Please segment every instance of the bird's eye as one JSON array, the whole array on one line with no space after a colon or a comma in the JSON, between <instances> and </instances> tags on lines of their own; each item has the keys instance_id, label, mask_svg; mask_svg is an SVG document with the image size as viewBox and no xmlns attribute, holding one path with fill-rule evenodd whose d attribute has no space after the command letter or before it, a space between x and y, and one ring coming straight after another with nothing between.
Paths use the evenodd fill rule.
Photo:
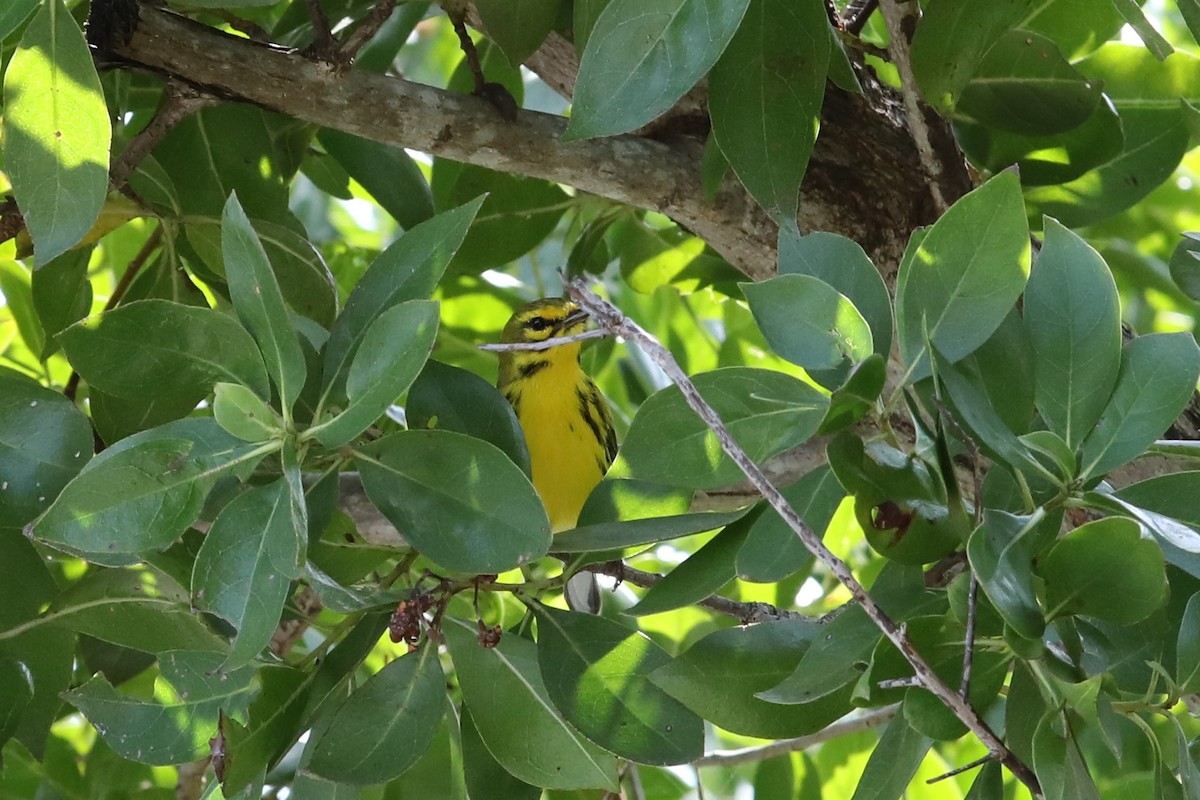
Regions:
<instances>
[{"instance_id":1,"label":"bird's eye","mask_svg":"<svg viewBox=\"0 0 1200 800\"><path fill-rule=\"evenodd\" d=\"M544 330L548 327L548 322L544 317L538 316L531 319L527 324L530 329L536 332L540 332Z\"/></svg>"}]
</instances>

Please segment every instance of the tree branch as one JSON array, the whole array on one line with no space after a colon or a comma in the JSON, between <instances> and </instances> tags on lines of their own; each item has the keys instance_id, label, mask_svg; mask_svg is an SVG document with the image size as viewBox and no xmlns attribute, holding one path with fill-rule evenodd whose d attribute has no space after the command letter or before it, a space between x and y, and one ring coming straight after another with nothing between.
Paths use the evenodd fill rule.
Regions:
<instances>
[{"instance_id":1,"label":"tree branch","mask_svg":"<svg viewBox=\"0 0 1200 800\"><path fill-rule=\"evenodd\" d=\"M850 734L872 729L888 722L899 710L900 704L896 703L839 720L812 734L794 738L781 740L766 745L713 752L693 762L696 767L720 766L728 767L765 760L775 756L798 751Z\"/></svg>"},{"instance_id":2,"label":"tree branch","mask_svg":"<svg viewBox=\"0 0 1200 800\"><path fill-rule=\"evenodd\" d=\"M908 661L921 685L937 697L1037 797L1041 796L1040 786L1032 770L1010 751L971 705L945 683L916 649L902 627L898 626L857 580L846 563L830 551L735 440L717 413L703 398L668 350L651 335L609 303L590 291L580 278L567 283L567 293L602 327L636 344L679 388L686 402L716 436L724 452L732 459L807 548L847 589L876 625Z\"/></svg>"}]
</instances>

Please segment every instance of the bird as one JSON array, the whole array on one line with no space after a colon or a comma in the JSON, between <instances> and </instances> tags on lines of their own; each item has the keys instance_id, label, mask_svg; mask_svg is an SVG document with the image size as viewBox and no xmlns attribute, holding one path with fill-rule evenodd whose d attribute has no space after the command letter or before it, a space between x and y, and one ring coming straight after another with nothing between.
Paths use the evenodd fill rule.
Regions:
<instances>
[{"instance_id":1,"label":"bird","mask_svg":"<svg viewBox=\"0 0 1200 800\"><path fill-rule=\"evenodd\" d=\"M544 504L554 533L574 528L586 499L606 473L616 455L618 446L609 404L580 363L581 342L575 341L540 350L502 350L497 386L512 407L525 436L530 456L532 484ZM502 343L532 343L583 332L588 322L588 314L569 298L552 297L531 301L516 310L503 329ZM591 573L576 573L564 588L570 607L598 613L600 605L599 590Z\"/></svg>"}]
</instances>

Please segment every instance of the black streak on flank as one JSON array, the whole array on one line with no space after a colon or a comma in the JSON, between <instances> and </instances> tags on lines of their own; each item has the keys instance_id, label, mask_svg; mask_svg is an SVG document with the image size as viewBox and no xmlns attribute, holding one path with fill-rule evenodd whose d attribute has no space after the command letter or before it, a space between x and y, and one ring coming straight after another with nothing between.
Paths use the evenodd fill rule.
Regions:
<instances>
[{"instance_id":1,"label":"black streak on flank","mask_svg":"<svg viewBox=\"0 0 1200 800\"><path fill-rule=\"evenodd\" d=\"M520 413L521 396L519 392L510 389L504 392L504 396L512 407L519 419Z\"/></svg>"},{"instance_id":2,"label":"black streak on flank","mask_svg":"<svg viewBox=\"0 0 1200 800\"><path fill-rule=\"evenodd\" d=\"M600 423L594 416L598 412L594 404L601 400L596 394L593 386L586 395L583 388L577 388L576 392L580 413L590 429L596 441L606 447L606 434L601 429ZM607 464L602 464L601 472L607 471Z\"/></svg>"},{"instance_id":3,"label":"black streak on flank","mask_svg":"<svg viewBox=\"0 0 1200 800\"><path fill-rule=\"evenodd\" d=\"M549 360L540 360L523 363L518 367L518 371L521 378L529 378L546 368L550 366Z\"/></svg>"}]
</instances>

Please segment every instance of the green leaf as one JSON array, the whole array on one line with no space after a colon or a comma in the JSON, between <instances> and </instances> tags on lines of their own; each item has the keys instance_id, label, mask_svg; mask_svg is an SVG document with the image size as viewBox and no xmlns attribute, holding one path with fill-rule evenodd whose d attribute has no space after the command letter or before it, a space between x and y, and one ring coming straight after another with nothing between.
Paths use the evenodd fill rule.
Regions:
<instances>
[{"instance_id":1,"label":"green leaf","mask_svg":"<svg viewBox=\"0 0 1200 800\"><path fill-rule=\"evenodd\" d=\"M437 216L416 226L395 242L376 259L357 283L332 329L325 350L322 394L326 396L344 381L354 355L371 323L388 308L407 300L427 298L431 295L450 259L458 248L484 199L479 198L463 206Z\"/></svg>"},{"instance_id":2,"label":"green leaf","mask_svg":"<svg viewBox=\"0 0 1200 800\"><path fill-rule=\"evenodd\" d=\"M779 276L760 282L744 282L739 284L767 342L775 353L789 361L810 370L827 370L843 365L847 360L852 363L860 362L873 352L872 334L867 322L849 299L820 279L808 275L792 274Z\"/></svg>"},{"instance_id":3,"label":"green leaf","mask_svg":"<svg viewBox=\"0 0 1200 800\"><path fill-rule=\"evenodd\" d=\"M90 246L69 251L47 263L41 265L31 276L31 286L33 305L46 340L39 355L44 359L57 350L59 345L54 337L65 328L85 317L90 312L93 298L92 286L87 276L88 263L93 251Z\"/></svg>"},{"instance_id":4,"label":"green leaf","mask_svg":"<svg viewBox=\"0 0 1200 800\"><path fill-rule=\"evenodd\" d=\"M0 10L0 40L5 39L13 32L18 29L21 25L33 12L39 6L39 0L15 0Z\"/></svg>"},{"instance_id":5,"label":"green leaf","mask_svg":"<svg viewBox=\"0 0 1200 800\"><path fill-rule=\"evenodd\" d=\"M1047 619L1053 619L1065 614L1080 614L1124 625L1132 625L1145 619L1164 603L1167 589L1162 552L1155 541L1141 538L1139 525L1129 518L1111 517L1080 526L1060 540L1050 551L1041 563L1039 571L1046 583Z\"/></svg>"},{"instance_id":6,"label":"green leaf","mask_svg":"<svg viewBox=\"0 0 1200 800\"><path fill-rule=\"evenodd\" d=\"M588 524L554 535L553 546L555 552L573 553L608 550L629 547L635 547L718 529L735 521L747 513L749 507L728 512L699 512Z\"/></svg>"},{"instance_id":7,"label":"green leaf","mask_svg":"<svg viewBox=\"0 0 1200 800\"><path fill-rule=\"evenodd\" d=\"M436 643L426 641L421 648L389 663L351 694L335 712L331 720L309 744L308 770L330 780L360 785L382 783L403 774L428 748L446 711L445 680L438 660Z\"/></svg>"},{"instance_id":8,"label":"green leaf","mask_svg":"<svg viewBox=\"0 0 1200 800\"><path fill-rule=\"evenodd\" d=\"M443 631L463 692L479 734L490 752L505 769L524 782L550 789L604 788L614 792L617 786L616 759L587 740L565 721L551 701L538 667L537 647L534 643L513 634L504 635L497 647L485 648L478 643L476 626L452 617L445 617Z\"/></svg>"},{"instance_id":9,"label":"green leaf","mask_svg":"<svg viewBox=\"0 0 1200 800\"><path fill-rule=\"evenodd\" d=\"M397 432L364 447L358 460L364 488L374 504L421 553L444 568L469 573L500 573L543 556L550 547L551 537L547 515L527 476L494 446L461 434L438 430Z\"/></svg>"},{"instance_id":10,"label":"green leaf","mask_svg":"<svg viewBox=\"0 0 1200 800\"><path fill-rule=\"evenodd\" d=\"M59 693L70 686L75 660L75 634L67 630L48 626L26 626L60 590L47 568L45 557L19 531L0 529L0 583L6 590L5 602L0 605L0 659L9 659L23 665L21 680L24 684L26 672L33 679L33 692L14 727L3 726L9 735L15 736L36 758L41 758L47 742L51 725L57 718L61 703ZM24 633L11 634L13 628L25 628ZM0 685L0 692L7 691Z\"/></svg>"},{"instance_id":11,"label":"green leaf","mask_svg":"<svg viewBox=\"0 0 1200 800\"><path fill-rule=\"evenodd\" d=\"M433 198L427 181L420 168L404 149L376 142L347 133L327 128L318 133L317 139L329 154L405 229L410 229L434 216Z\"/></svg>"},{"instance_id":12,"label":"green leaf","mask_svg":"<svg viewBox=\"0 0 1200 800\"><path fill-rule=\"evenodd\" d=\"M1015 307L988 340L972 353L955 364L955 368L970 380L973 385L982 392L988 402L1009 430L1019 433L1028 431L1035 415L1035 401L1034 368L1031 342L1020 312Z\"/></svg>"},{"instance_id":13,"label":"green leaf","mask_svg":"<svg viewBox=\"0 0 1200 800\"><path fill-rule=\"evenodd\" d=\"M778 245L778 269L780 274L801 274L820 279L849 299L870 326L875 352L887 357L890 353L893 327L891 299L877 269L858 243L841 235L825 232L816 232L798 237L791 228L785 226L780 229Z\"/></svg>"},{"instance_id":14,"label":"green leaf","mask_svg":"<svg viewBox=\"0 0 1200 800\"><path fill-rule=\"evenodd\" d=\"M218 478L253 456L249 445L212 455L191 453L196 443L185 439L162 438L148 440L93 464L68 484L51 507L34 526L33 535L49 545L75 553L120 554L166 548L200 517L206 495Z\"/></svg>"},{"instance_id":15,"label":"green leaf","mask_svg":"<svg viewBox=\"0 0 1200 800\"><path fill-rule=\"evenodd\" d=\"M983 126L963 120L955 123L957 138L966 154L978 165L991 172L998 172L1016 163L1020 173L1022 186L1029 187L1059 184L1074 180L1090 170L1113 159L1121 153L1124 141L1121 119L1107 95L1102 95L1091 116L1081 125L1064 133L1047 136L1023 136Z\"/></svg>"},{"instance_id":16,"label":"green leaf","mask_svg":"<svg viewBox=\"0 0 1200 800\"><path fill-rule=\"evenodd\" d=\"M291 409L305 382L307 370L296 332L291 325L281 292L264 250L234 193L226 203L222 219L222 250L231 299L237 315L256 340L268 370L279 392L285 417L290 418Z\"/></svg>"},{"instance_id":17,"label":"green leaf","mask_svg":"<svg viewBox=\"0 0 1200 800\"><path fill-rule=\"evenodd\" d=\"M1024 319L1033 346L1036 402L1045 423L1074 449L1100 418L1116 383L1121 361L1120 303L1113 278L1101 256L1080 237L1052 219L1045 220L1046 237L1025 292Z\"/></svg>"},{"instance_id":18,"label":"green leaf","mask_svg":"<svg viewBox=\"0 0 1200 800\"><path fill-rule=\"evenodd\" d=\"M986 509L982 524L972 533L967 545L967 554L974 573L987 596L1008 625L1024 638L1037 639L1044 633L1045 621L1037 601L1033 581L1033 559L1045 544L1045 526L1039 526L1039 517L1020 517L993 509Z\"/></svg>"},{"instance_id":19,"label":"green leaf","mask_svg":"<svg viewBox=\"0 0 1200 800\"><path fill-rule=\"evenodd\" d=\"M534 605L539 621L538 662L548 695L564 718L592 741L619 756L641 764L672 765L687 763L703 754L704 726L701 719L648 680L648 675L672 659L645 634L601 617Z\"/></svg>"},{"instance_id":20,"label":"green leaf","mask_svg":"<svg viewBox=\"0 0 1200 800\"><path fill-rule=\"evenodd\" d=\"M924 9L911 44L911 59L913 72L925 100L937 110L945 111L956 104L964 88L975 73L987 52L1004 32L1012 28L1027 15L1033 4L1030 0L932 0Z\"/></svg>"},{"instance_id":21,"label":"green leaf","mask_svg":"<svg viewBox=\"0 0 1200 800\"><path fill-rule=\"evenodd\" d=\"M851 675L842 674L844 691L831 693L813 702L786 706L765 701L756 696L786 678L812 644L822 638L827 628L806 620L788 619L731 628L710 633L696 642L683 654L651 673L651 680L692 710L721 728L744 735L768 738L783 738L808 734L820 729L844 714L848 704Z\"/></svg>"},{"instance_id":22,"label":"green leaf","mask_svg":"<svg viewBox=\"0 0 1200 800\"><path fill-rule=\"evenodd\" d=\"M1065 712L1058 709L1049 710L1037 726L1033 739L1033 765L1045 797L1066 800L1099 800L1100 796L1080 751Z\"/></svg>"},{"instance_id":23,"label":"green leaf","mask_svg":"<svg viewBox=\"0 0 1200 800\"><path fill-rule=\"evenodd\" d=\"M1123 108L1119 105L1125 138L1123 149L1116 156L1075 180L1060 185L1032 188L1025 196L1031 206L1073 228L1092 224L1132 207L1170 177L1188 149L1189 134L1184 113L1177 108L1165 111L1150 107L1134 106Z\"/></svg>"},{"instance_id":24,"label":"green leaf","mask_svg":"<svg viewBox=\"0 0 1200 800\"><path fill-rule=\"evenodd\" d=\"M891 720L881 735L865 766L852 800L892 800L902 796L932 745L931 740L917 732L909 723L905 713L898 713Z\"/></svg>"},{"instance_id":25,"label":"green leaf","mask_svg":"<svg viewBox=\"0 0 1200 800\"><path fill-rule=\"evenodd\" d=\"M628 132L645 125L668 110L711 69L738 29L750 0L613 0L606 5L588 35L573 96L573 111L563 140L606 136ZM510 49L500 42L507 54Z\"/></svg>"},{"instance_id":26,"label":"green leaf","mask_svg":"<svg viewBox=\"0 0 1200 800\"><path fill-rule=\"evenodd\" d=\"M1120 505L1115 509L1105 509L1117 513L1128 513L1134 515L1160 540L1168 560L1178 564L1181 556L1200 552L1200 512L1193 501L1200 489L1200 472L1186 471L1150 478L1123 488L1104 500L1116 500Z\"/></svg>"},{"instance_id":27,"label":"green leaf","mask_svg":"<svg viewBox=\"0 0 1200 800\"><path fill-rule=\"evenodd\" d=\"M154 765L174 765L193 761L209 753L209 740L217 730L218 711L247 701L254 672L248 669L233 673L216 672L220 662L209 654L180 653L175 660L162 659L162 677L155 695L169 697L168 703L149 702L117 692L104 678L97 676L81 686L64 693L64 698L81 711L113 750L123 757L136 762ZM209 674L202 672L207 666Z\"/></svg>"},{"instance_id":28,"label":"green leaf","mask_svg":"<svg viewBox=\"0 0 1200 800\"><path fill-rule=\"evenodd\" d=\"M437 334L438 324L438 302L413 299L396 305L379 315L365 331L348 372L346 387L348 401L344 411L331 419L309 430L309 434L326 447L335 448L348 443L378 419L415 379L428 358Z\"/></svg>"},{"instance_id":29,"label":"green leaf","mask_svg":"<svg viewBox=\"0 0 1200 800\"><path fill-rule=\"evenodd\" d=\"M803 753L785 753L762 760L755 771L753 785L754 797L766 797L792 798L796 800L820 800L822 787L821 775L811 757Z\"/></svg>"},{"instance_id":30,"label":"green leaf","mask_svg":"<svg viewBox=\"0 0 1200 800\"><path fill-rule=\"evenodd\" d=\"M1175 679L1181 693L1191 693L1200 688L1200 591L1189 599L1180 624L1177 638Z\"/></svg>"},{"instance_id":31,"label":"green leaf","mask_svg":"<svg viewBox=\"0 0 1200 800\"><path fill-rule=\"evenodd\" d=\"M797 572L812 562L813 557L797 536L778 514L771 510L758 517L751 526L745 543L737 554L736 567L738 576L745 580L766 583L779 581ZM846 494L827 464L808 473L794 484L782 490L786 500L818 537L822 537L840 503Z\"/></svg>"},{"instance_id":32,"label":"green leaf","mask_svg":"<svg viewBox=\"0 0 1200 800\"><path fill-rule=\"evenodd\" d=\"M288 307L296 313L326 327L332 325L337 314L337 287L330 271L321 255L306 238L284 225L252 218L250 224L268 258L269 264ZM226 265L223 250L223 234L220 216L190 214L183 227L188 244L202 263L193 265L205 280L223 290L222 283L226 281Z\"/></svg>"},{"instance_id":33,"label":"green leaf","mask_svg":"<svg viewBox=\"0 0 1200 800\"><path fill-rule=\"evenodd\" d=\"M207 308L198 308L162 300L143 300L125 305L78 322L58 336L74 369L94 388L120 397L139 398L152 386L158 395L189 399L194 406L219 381L244 384L262 397L269 397L269 384L261 356L248 333L232 317ZM171 370L161 370L161 364L171 364Z\"/></svg>"},{"instance_id":34,"label":"green leaf","mask_svg":"<svg viewBox=\"0 0 1200 800\"><path fill-rule=\"evenodd\" d=\"M1101 85L1088 79L1069 64L1052 40L1026 30L1015 30L1003 34L988 51L956 104L955 111L987 126L1028 136L1063 133L1081 125L1091 116L1101 97Z\"/></svg>"},{"instance_id":35,"label":"green leaf","mask_svg":"<svg viewBox=\"0 0 1200 800\"><path fill-rule=\"evenodd\" d=\"M1194 232L1185 232L1182 239L1173 251L1169 264L1171 278L1185 295L1192 300L1200 300L1200 233Z\"/></svg>"},{"instance_id":36,"label":"green leaf","mask_svg":"<svg viewBox=\"0 0 1200 800\"><path fill-rule=\"evenodd\" d=\"M1144 335L1127 343L1123 349L1120 369L1114 390L1098 421L1082 442L1081 477L1088 478L1102 475L1140 455L1168 429L1189 402L1200 374L1200 350L1190 333Z\"/></svg>"},{"instance_id":37,"label":"green leaf","mask_svg":"<svg viewBox=\"0 0 1200 800\"><path fill-rule=\"evenodd\" d=\"M1111 0L1112 4L1130 26L1135 30L1145 46L1157 59L1162 60L1171 55L1174 51L1169 42L1160 34L1146 17L1139 4L1134 0Z\"/></svg>"},{"instance_id":38,"label":"green leaf","mask_svg":"<svg viewBox=\"0 0 1200 800\"><path fill-rule=\"evenodd\" d=\"M754 199L783 227L794 228L799 204L799 189L816 138L830 55L829 21L825 7L819 0L751 0L740 26L709 75L709 108L715 139L737 175Z\"/></svg>"},{"instance_id":39,"label":"green leaf","mask_svg":"<svg viewBox=\"0 0 1200 800\"><path fill-rule=\"evenodd\" d=\"M249 389L239 384L218 382L214 389L213 416L223 429L240 439L251 442L260 442L277 437L285 430L282 421L270 407L259 396Z\"/></svg>"},{"instance_id":40,"label":"green leaf","mask_svg":"<svg viewBox=\"0 0 1200 800\"><path fill-rule=\"evenodd\" d=\"M62 0L47 0L27 27L5 73L3 97L5 131L3 161L27 229L33 239L37 264L44 265L82 240L99 215L107 193L111 129L109 113L89 48L81 31Z\"/></svg>"},{"instance_id":41,"label":"green leaf","mask_svg":"<svg viewBox=\"0 0 1200 800\"><path fill-rule=\"evenodd\" d=\"M94 444L87 420L67 398L14 373L0 370L0 499L0 527L19 528L35 518L50 505L63 489L90 460Z\"/></svg>"},{"instance_id":42,"label":"green leaf","mask_svg":"<svg viewBox=\"0 0 1200 800\"><path fill-rule=\"evenodd\" d=\"M530 472L528 449L519 422L511 405L496 388L472 372L434 360L428 360L409 390L405 411L410 429L432 428L462 433L495 445L529 476Z\"/></svg>"},{"instance_id":43,"label":"green leaf","mask_svg":"<svg viewBox=\"0 0 1200 800\"><path fill-rule=\"evenodd\" d=\"M753 460L762 461L808 439L816 431L828 407L828 399L808 385L781 373L761 369L733 367L696 375L693 380L700 393L719 414L735 438ZM643 403L634 419L609 476L642 478L669 485L710 490L742 479L741 471L721 450L715 434L690 410L678 388L673 386L660 391Z\"/></svg>"},{"instance_id":44,"label":"green leaf","mask_svg":"<svg viewBox=\"0 0 1200 800\"><path fill-rule=\"evenodd\" d=\"M477 0L476 8L489 37L498 44L513 66L518 66L537 50L553 28L561 0ZM575 96L578 103L578 81Z\"/></svg>"},{"instance_id":45,"label":"green leaf","mask_svg":"<svg viewBox=\"0 0 1200 800\"><path fill-rule=\"evenodd\" d=\"M711 596L736 577L736 558L746 540L750 524L761 514L761 509L731 524L664 576L663 580L651 587L637 604L622 613L631 616L641 616L662 613L697 603Z\"/></svg>"},{"instance_id":46,"label":"green leaf","mask_svg":"<svg viewBox=\"0 0 1200 800\"><path fill-rule=\"evenodd\" d=\"M896 314L901 354L909 370L908 380L916 380L929 374L926 338L952 363L971 353L991 336L1008 314L1024 288L1029 270L1030 248L1024 205L1017 176L1003 172L956 202L926 233L917 248L906 251L897 280Z\"/></svg>"},{"instance_id":47,"label":"green leaf","mask_svg":"<svg viewBox=\"0 0 1200 800\"><path fill-rule=\"evenodd\" d=\"M248 664L268 645L279 623L284 604L291 591L290 580L300 575L298 565L303 543L292 523L287 482L282 478L270 484L245 492L232 500L216 518L196 556L191 584L193 603L226 620L237 629L226 664L232 668Z\"/></svg>"},{"instance_id":48,"label":"green leaf","mask_svg":"<svg viewBox=\"0 0 1200 800\"><path fill-rule=\"evenodd\" d=\"M173 581L160 574L147 570L101 569L74 583L50 604L43 618L49 624L92 636L103 641L144 652L157 653L172 650L208 651L220 655L218 665L227 648L226 642L210 630L199 613L190 607L186 593Z\"/></svg>"},{"instance_id":49,"label":"green leaf","mask_svg":"<svg viewBox=\"0 0 1200 800\"><path fill-rule=\"evenodd\" d=\"M512 775L501 766L487 749L472 719L469 709L464 703L460 710L460 724L463 767L468 797L477 798L493 797L508 800L541 800L542 788L524 782Z\"/></svg>"}]
</instances>

